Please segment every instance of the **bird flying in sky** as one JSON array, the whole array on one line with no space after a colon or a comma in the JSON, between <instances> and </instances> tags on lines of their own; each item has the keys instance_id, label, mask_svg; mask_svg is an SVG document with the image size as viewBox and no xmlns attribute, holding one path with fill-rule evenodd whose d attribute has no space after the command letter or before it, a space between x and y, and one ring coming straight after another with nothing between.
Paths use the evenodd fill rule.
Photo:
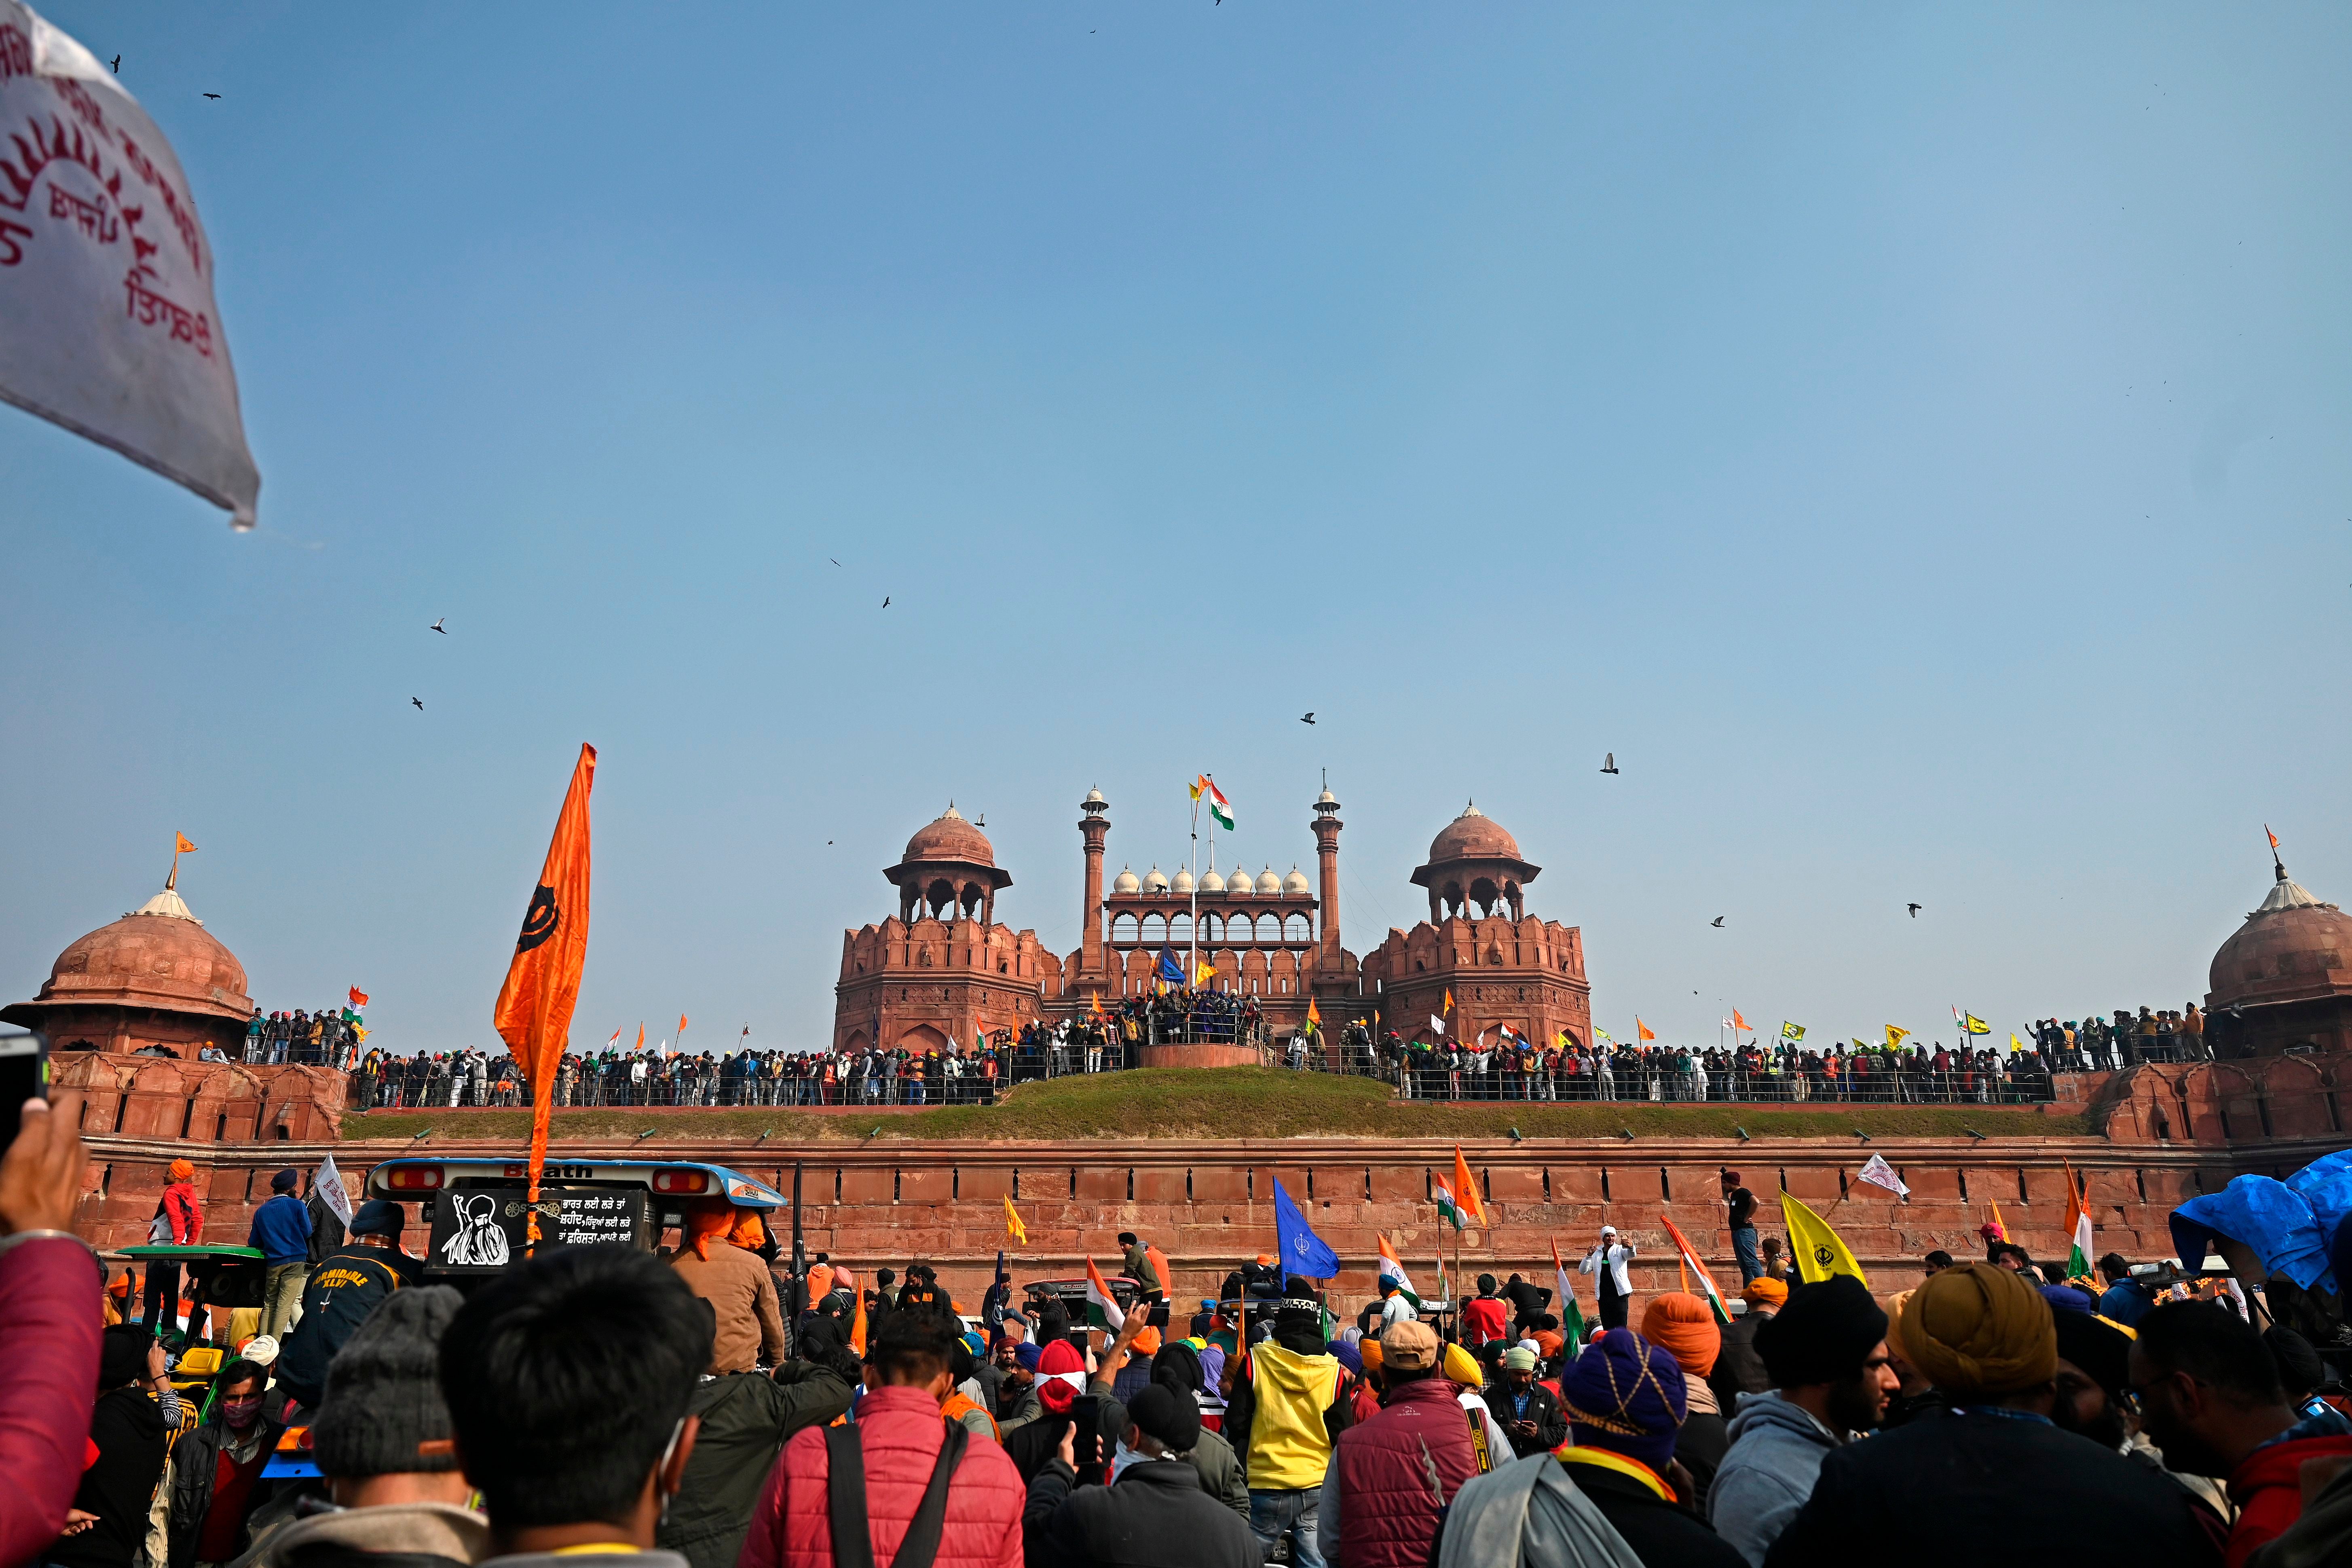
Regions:
<instances>
[{"instance_id":1,"label":"bird flying in sky","mask_svg":"<svg viewBox=\"0 0 2352 1568\"><path fill-rule=\"evenodd\" d=\"M217 100L221 99L222 95L215 92L205 92L201 95L209 100Z\"/></svg>"},{"instance_id":2,"label":"bird flying in sky","mask_svg":"<svg viewBox=\"0 0 2352 1568\"><path fill-rule=\"evenodd\" d=\"M1302 722L1312 725L1317 722L1313 710L1309 710L1302 716Z\"/></svg>"},{"instance_id":3,"label":"bird flying in sky","mask_svg":"<svg viewBox=\"0 0 2352 1568\"><path fill-rule=\"evenodd\" d=\"M889 596L886 595L881 607L888 607L891 601Z\"/></svg>"},{"instance_id":4,"label":"bird flying in sky","mask_svg":"<svg viewBox=\"0 0 2352 1568\"><path fill-rule=\"evenodd\" d=\"M412 704L421 711L424 710L424 705L420 699L412 697Z\"/></svg>"},{"instance_id":5,"label":"bird flying in sky","mask_svg":"<svg viewBox=\"0 0 2352 1568\"><path fill-rule=\"evenodd\" d=\"M121 57L119 53L111 59L110 68L114 74L119 74Z\"/></svg>"},{"instance_id":6,"label":"bird flying in sky","mask_svg":"<svg viewBox=\"0 0 2352 1568\"><path fill-rule=\"evenodd\" d=\"M1725 917L1721 916L1717 916L1713 920L1711 923L1713 927L1719 928L1723 927L1725 922Z\"/></svg>"},{"instance_id":7,"label":"bird flying in sky","mask_svg":"<svg viewBox=\"0 0 2352 1568\"><path fill-rule=\"evenodd\" d=\"M1909 902L1907 908L1911 918L1916 919L1917 914L1923 906L1916 902Z\"/></svg>"},{"instance_id":8,"label":"bird flying in sky","mask_svg":"<svg viewBox=\"0 0 2352 1568\"><path fill-rule=\"evenodd\" d=\"M1613 762L1613 751L1604 754L1604 763L1600 771L1606 774L1617 774L1621 772Z\"/></svg>"},{"instance_id":9,"label":"bird flying in sky","mask_svg":"<svg viewBox=\"0 0 2352 1568\"><path fill-rule=\"evenodd\" d=\"M447 635L444 625L446 616L438 619L430 625L429 629L443 635Z\"/></svg>"}]
</instances>

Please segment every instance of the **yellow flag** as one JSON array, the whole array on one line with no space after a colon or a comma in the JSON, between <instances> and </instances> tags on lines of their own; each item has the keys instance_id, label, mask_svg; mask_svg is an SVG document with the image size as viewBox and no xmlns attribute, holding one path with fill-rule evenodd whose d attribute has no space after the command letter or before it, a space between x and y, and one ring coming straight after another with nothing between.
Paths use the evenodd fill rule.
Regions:
<instances>
[{"instance_id":1,"label":"yellow flag","mask_svg":"<svg viewBox=\"0 0 2352 1568\"><path fill-rule=\"evenodd\" d=\"M1202 963L1198 965L1194 979L1195 986L1205 985L1214 975L1216 972L1213 964Z\"/></svg>"},{"instance_id":2,"label":"yellow flag","mask_svg":"<svg viewBox=\"0 0 2352 1568\"><path fill-rule=\"evenodd\" d=\"M1016 1243L1025 1245L1028 1238L1025 1226L1008 1195L1003 1198L1003 1205L1007 1234Z\"/></svg>"},{"instance_id":3,"label":"yellow flag","mask_svg":"<svg viewBox=\"0 0 2352 1568\"><path fill-rule=\"evenodd\" d=\"M1846 1244L1823 1219L1784 1190L1780 1195L1790 1250L1803 1282L1817 1282L1839 1274L1850 1275L1867 1287L1868 1279Z\"/></svg>"},{"instance_id":4,"label":"yellow flag","mask_svg":"<svg viewBox=\"0 0 2352 1568\"><path fill-rule=\"evenodd\" d=\"M1892 1025L1885 1026L1886 1036L1886 1045L1888 1049L1894 1049L1899 1047L1902 1040L1912 1032Z\"/></svg>"}]
</instances>

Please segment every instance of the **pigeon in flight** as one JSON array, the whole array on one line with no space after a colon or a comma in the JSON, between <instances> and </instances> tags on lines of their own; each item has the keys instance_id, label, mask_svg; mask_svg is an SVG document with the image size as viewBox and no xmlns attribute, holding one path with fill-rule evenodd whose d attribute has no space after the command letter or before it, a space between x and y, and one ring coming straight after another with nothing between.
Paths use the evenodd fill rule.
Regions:
<instances>
[{"instance_id":1,"label":"pigeon in flight","mask_svg":"<svg viewBox=\"0 0 2352 1568\"><path fill-rule=\"evenodd\" d=\"M887 595L882 604L882 607L886 608L889 606L890 601L890 597Z\"/></svg>"},{"instance_id":2,"label":"pigeon in flight","mask_svg":"<svg viewBox=\"0 0 2352 1568\"><path fill-rule=\"evenodd\" d=\"M1309 710L1303 715L1301 721L1309 725L1313 725L1317 722L1313 710Z\"/></svg>"},{"instance_id":3,"label":"pigeon in flight","mask_svg":"<svg viewBox=\"0 0 2352 1568\"><path fill-rule=\"evenodd\" d=\"M1907 908L1911 918L1916 919L1917 914L1923 906L1916 902L1909 902Z\"/></svg>"},{"instance_id":4,"label":"pigeon in flight","mask_svg":"<svg viewBox=\"0 0 2352 1568\"><path fill-rule=\"evenodd\" d=\"M201 95L209 100L217 100L221 99L222 95L215 92L205 92Z\"/></svg>"},{"instance_id":5,"label":"pigeon in flight","mask_svg":"<svg viewBox=\"0 0 2352 1568\"><path fill-rule=\"evenodd\" d=\"M444 625L445 616L430 625L429 629L443 635L447 635Z\"/></svg>"},{"instance_id":6,"label":"pigeon in flight","mask_svg":"<svg viewBox=\"0 0 2352 1568\"><path fill-rule=\"evenodd\" d=\"M836 559L828 558L831 563L838 567L842 564Z\"/></svg>"},{"instance_id":7,"label":"pigeon in flight","mask_svg":"<svg viewBox=\"0 0 2352 1568\"><path fill-rule=\"evenodd\" d=\"M412 697L412 702L421 712L424 709L424 705L420 699Z\"/></svg>"},{"instance_id":8,"label":"pigeon in flight","mask_svg":"<svg viewBox=\"0 0 2352 1568\"><path fill-rule=\"evenodd\" d=\"M1605 753L1603 766L1600 771L1605 774L1616 775L1621 772L1613 762L1613 752Z\"/></svg>"},{"instance_id":9,"label":"pigeon in flight","mask_svg":"<svg viewBox=\"0 0 2352 1568\"><path fill-rule=\"evenodd\" d=\"M1717 916L1711 922L1712 926L1716 928L1720 928L1724 926L1725 921L1725 917Z\"/></svg>"},{"instance_id":10,"label":"pigeon in flight","mask_svg":"<svg viewBox=\"0 0 2352 1568\"><path fill-rule=\"evenodd\" d=\"M110 68L114 74L119 74L120 66L121 56L119 54L111 59Z\"/></svg>"}]
</instances>

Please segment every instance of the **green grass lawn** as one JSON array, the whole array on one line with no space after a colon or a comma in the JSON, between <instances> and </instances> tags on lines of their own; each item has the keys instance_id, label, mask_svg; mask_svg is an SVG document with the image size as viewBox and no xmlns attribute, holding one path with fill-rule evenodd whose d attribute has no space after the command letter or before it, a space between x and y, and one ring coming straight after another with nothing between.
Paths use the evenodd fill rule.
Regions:
<instances>
[{"instance_id":1,"label":"green grass lawn","mask_svg":"<svg viewBox=\"0 0 2352 1568\"><path fill-rule=\"evenodd\" d=\"M1811 1110L1748 1106L1685 1107L1641 1102L1435 1106L1395 1100L1387 1086L1370 1080L1255 1068L1147 1069L1068 1078L1021 1086L994 1107L961 1106L867 1117L775 1107L654 1113L624 1108L562 1110L554 1115L555 1138L631 1136L651 1126L658 1138L755 1138L772 1130L775 1146L863 1142L878 1124L878 1139L1045 1141L1159 1138L1276 1138L1308 1135L1472 1138L1503 1137L1515 1126L1526 1138L1613 1137L1628 1127L1638 1135L1730 1136L1740 1127L1753 1136L1851 1137L1854 1129L1889 1136L2023 1135L2080 1135L2087 1131L2081 1117L2043 1115L2032 1107L1942 1106L1854 1106ZM529 1133L526 1111L438 1113L426 1110L345 1115L345 1139L409 1138L430 1126L443 1139L520 1140Z\"/></svg>"}]
</instances>

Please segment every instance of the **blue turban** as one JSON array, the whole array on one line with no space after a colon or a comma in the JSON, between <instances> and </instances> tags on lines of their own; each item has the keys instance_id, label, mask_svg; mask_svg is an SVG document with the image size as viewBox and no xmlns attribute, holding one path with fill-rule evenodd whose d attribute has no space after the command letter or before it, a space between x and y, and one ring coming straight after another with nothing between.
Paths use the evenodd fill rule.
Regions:
<instances>
[{"instance_id":1,"label":"blue turban","mask_svg":"<svg viewBox=\"0 0 2352 1568\"><path fill-rule=\"evenodd\" d=\"M1616 1329L1592 1342L1560 1375L1559 1387L1574 1445L1622 1453L1662 1475L1672 1465L1677 1434L1688 1410L1685 1377L1672 1353L1626 1329Z\"/></svg>"}]
</instances>

